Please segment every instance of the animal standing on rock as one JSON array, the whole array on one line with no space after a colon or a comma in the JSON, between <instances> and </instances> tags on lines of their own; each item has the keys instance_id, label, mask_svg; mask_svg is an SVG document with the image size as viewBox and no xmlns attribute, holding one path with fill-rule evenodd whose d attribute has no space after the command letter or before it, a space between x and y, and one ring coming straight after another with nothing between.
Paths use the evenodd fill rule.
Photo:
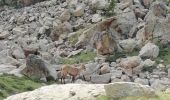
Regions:
<instances>
[{"instance_id":1,"label":"animal standing on rock","mask_svg":"<svg viewBox=\"0 0 170 100\"><path fill-rule=\"evenodd\" d=\"M80 73L81 71L86 69L84 64L81 64L79 68L76 67L71 65L63 65L61 69L61 83L64 83L65 85L65 77L68 75L72 76L72 82L74 82L76 77L79 75L80 75Z\"/></svg>"}]
</instances>

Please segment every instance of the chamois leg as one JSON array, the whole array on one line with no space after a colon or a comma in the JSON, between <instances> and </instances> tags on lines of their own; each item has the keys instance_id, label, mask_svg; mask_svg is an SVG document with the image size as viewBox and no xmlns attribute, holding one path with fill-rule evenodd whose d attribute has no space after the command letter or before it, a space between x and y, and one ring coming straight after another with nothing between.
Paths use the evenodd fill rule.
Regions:
<instances>
[{"instance_id":1,"label":"chamois leg","mask_svg":"<svg viewBox=\"0 0 170 100\"><path fill-rule=\"evenodd\" d=\"M72 75L72 83L74 83L75 79L74 75L73 77Z\"/></svg>"}]
</instances>

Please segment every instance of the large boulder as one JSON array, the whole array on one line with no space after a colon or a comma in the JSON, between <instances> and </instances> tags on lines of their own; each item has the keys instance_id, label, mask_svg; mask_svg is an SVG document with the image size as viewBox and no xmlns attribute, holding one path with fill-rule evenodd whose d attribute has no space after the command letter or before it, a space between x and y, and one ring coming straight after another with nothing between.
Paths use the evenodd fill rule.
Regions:
<instances>
[{"instance_id":1,"label":"large boulder","mask_svg":"<svg viewBox=\"0 0 170 100\"><path fill-rule=\"evenodd\" d=\"M17 68L16 66L8 65L2 65L4 64L0 65L0 73L6 73L11 71Z\"/></svg>"},{"instance_id":2,"label":"large boulder","mask_svg":"<svg viewBox=\"0 0 170 100\"><path fill-rule=\"evenodd\" d=\"M159 54L159 47L158 46L154 44L149 42L150 43L148 43L143 47L142 48L139 53L140 58L141 57L152 58L156 58Z\"/></svg>"},{"instance_id":3,"label":"large boulder","mask_svg":"<svg viewBox=\"0 0 170 100\"><path fill-rule=\"evenodd\" d=\"M55 69L51 67L49 67L51 66L39 57L38 56L33 54L29 54L26 60L26 66L22 71L21 73L31 78L35 79L39 79L51 77L55 80L57 79L57 74Z\"/></svg>"},{"instance_id":4,"label":"large boulder","mask_svg":"<svg viewBox=\"0 0 170 100\"><path fill-rule=\"evenodd\" d=\"M64 85L55 85L45 86L40 88L33 91L22 93L15 95L9 97L4 100L38 100L70 100L96 100L96 97L100 95L105 95L104 86L103 84L68 84ZM57 90L60 93L56 93Z\"/></svg>"},{"instance_id":5,"label":"large boulder","mask_svg":"<svg viewBox=\"0 0 170 100\"><path fill-rule=\"evenodd\" d=\"M153 89L148 86L142 85L137 83L125 82L114 82L116 83L109 84L104 86L106 93L107 96L111 99L119 99L117 98L121 99L125 97L131 96L134 97L141 97L143 96L148 97L152 97L156 96L156 95Z\"/></svg>"}]
</instances>

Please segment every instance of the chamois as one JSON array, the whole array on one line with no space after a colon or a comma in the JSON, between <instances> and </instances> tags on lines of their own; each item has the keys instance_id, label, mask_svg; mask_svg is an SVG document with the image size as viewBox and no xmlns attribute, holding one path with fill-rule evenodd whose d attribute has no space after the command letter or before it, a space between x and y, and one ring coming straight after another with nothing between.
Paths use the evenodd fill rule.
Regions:
<instances>
[{"instance_id":1,"label":"chamois","mask_svg":"<svg viewBox=\"0 0 170 100\"><path fill-rule=\"evenodd\" d=\"M76 77L76 76L80 75L80 73L81 71L86 69L84 65L85 64L81 64L79 68L74 67L76 66L68 65L63 65L61 68L61 83L63 83L64 81L64 85L65 83L65 77L68 75L72 76L72 82L74 82ZM62 82L62 81L63 81L63 82Z\"/></svg>"}]
</instances>

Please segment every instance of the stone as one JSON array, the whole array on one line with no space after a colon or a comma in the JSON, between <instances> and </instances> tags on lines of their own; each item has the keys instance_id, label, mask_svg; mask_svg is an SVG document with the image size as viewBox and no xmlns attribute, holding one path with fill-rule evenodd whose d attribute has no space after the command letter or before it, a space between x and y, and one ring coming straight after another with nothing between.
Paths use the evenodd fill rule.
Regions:
<instances>
[{"instance_id":1,"label":"stone","mask_svg":"<svg viewBox=\"0 0 170 100\"><path fill-rule=\"evenodd\" d=\"M100 84L104 84L105 82L105 84L110 82L111 80L111 74L109 72L108 74L98 75L92 75L91 78L91 82L93 83Z\"/></svg>"},{"instance_id":2,"label":"stone","mask_svg":"<svg viewBox=\"0 0 170 100\"><path fill-rule=\"evenodd\" d=\"M135 48L137 46L137 42L133 39L125 39L127 40L123 40L119 42L120 47L126 52L132 52Z\"/></svg>"},{"instance_id":3,"label":"stone","mask_svg":"<svg viewBox=\"0 0 170 100\"><path fill-rule=\"evenodd\" d=\"M153 89L148 86L139 84L138 83L124 82L114 82L116 83L112 83L104 86L106 93L107 96L111 99L115 99L117 98L122 99L122 98L130 96L135 97L141 97L143 96L148 97L152 97L156 96L156 94Z\"/></svg>"},{"instance_id":4,"label":"stone","mask_svg":"<svg viewBox=\"0 0 170 100\"><path fill-rule=\"evenodd\" d=\"M157 79L153 81L151 85L152 88L158 91L165 91L169 86L170 88L170 82L169 84L170 80L169 79L163 80Z\"/></svg>"},{"instance_id":5,"label":"stone","mask_svg":"<svg viewBox=\"0 0 170 100\"><path fill-rule=\"evenodd\" d=\"M4 32L0 32L0 39L5 39L10 35L9 31L2 31Z\"/></svg>"},{"instance_id":6,"label":"stone","mask_svg":"<svg viewBox=\"0 0 170 100\"><path fill-rule=\"evenodd\" d=\"M78 54L82 52L84 50L82 49L78 49L80 50L73 51L66 57L70 57Z\"/></svg>"},{"instance_id":7,"label":"stone","mask_svg":"<svg viewBox=\"0 0 170 100\"><path fill-rule=\"evenodd\" d=\"M83 15L84 14L85 6L84 4L79 4L78 6L77 4L76 10L73 11L73 15L77 17L79 17Z\"/></svg>"},{"instance_id":8,"label":"stone","mask_svg":"<svg viewBox=\"0 0 170 100\"><path fill-rule=\"evenodd\" d=\"M130 77L126 75L122 75L121 78L122 81L127 82L131 82L130 78L128 78Z\"/></svg>"},{"instance_id":9,"label":"stone","mask_svg":"<svg viewBox=\"0 0 170 100\"><path fill-rule=\"evenodd\" d=\"M92 0L91 2L90 0L90 5L93 10L101 9L105 9L109 4L107 0Z\"/></svg>"},{"instance_id":10,"label":"stone","mask_svg":"<svg viewBox=\"0 0 170 100\"><path fill-rule=\"evenodd\" d=\"M168 76L170 79L170 68L168 68Z\"/></svg>"},{"instance_id":11,"label":"stone","mask_svg":"<svg viewBox=\"0 0 170 100\"><path fill-rule=\"evenodd\" d=\"M134 56L132 57L122 58L120 62L120 66L126 69L131 69L136 67L140 65L141 61L141 58L138 56Z\"/></svg>"},{"instance_id":12,"label":"stone","mask_svg":"<svg viewBox=\"0 0 170 100\"><path fill-rule=\"evenodd\" d=\"M136 83L138 83L144 85L149 85L149 80L147 79L136 78L134 81Z\"/></svg>"},{"instance_id":13,"label":"stone","mask_svg":"<svg viewBox=\"0 0 170 100\"><path fill-rule=\"evenodd\" d=\"M101 19L101 15L97 14L94 14L92 17L92 21L93 23L97 23L97 22L101 21L102 17Z\"/></svg>"},{"instance_id":14,"label":"stone","mask_svg":"<svg viewBox=\"0 0 170 100\"><path fill-rule=\"evenodd\" d=\"M159 69L164 68L165 68L165 65L161 64L158 64L157 68L161 68Z\"/></svg>"},{"instance_id":15,"label":"stone","mask_svg":"<svg viewBox=\"0 0 170 100\"><path fill-rule=\"evenodd\" d=\"M154 0L141 0L142 3L145 8L149 9L150 6Z\"/></svg>"},{"instance_id":16,"label":"stone","mask_svg":"<svg viewBox=\"0 0 170 100\"><path fill-rule=\"evenodd\" d=\"M8 65L1 64L0 67L0 73L7 73L17 68L16 66Z\"/></svg>"},{"instance_id":17,"label":"stone","mask_svg":"<svg viewBox=\"0 0 170 100\"><path fill-rule=\"evenodd\" d=\"M100 69L100 73L101 75L104 74L110 73L110 67L108 63L103 63L101 68Z\"/></svg>"},{"instance_id":18,"label":"stone","mask_svg":"<svg viewBox=\"0 0 170 100\"><path fill-rule=\"evenodd\" d=\"M104 85L102 84L69 84L61 85L55 84L53 85L45 86L40 88L33 91L31 91L23 93L18 94L8 97L5 99L4 100L35 100L39 99L40 100L58 100L80 100L78 99L85 100L96 100L96 96L103 95L105 95ZM57 91L61 92L58 94L56 94L56 90ZM70 96L70 94L71 93L75 96ZM81 88L81 92L80 90Z\"/></svg>"},{"instance_id":19,"label":"stone","mask_svg":"<svg viewBox=\"0 0 170 100\"><path fill-rule=\"evenodd\" d=\"M23 50L19 49L15 49L14 51L13 49L12 55L14 58L19 59L24 59L25 57Z\"/></svg>"},{"instance_id":20,"label":"stone","mask_svg":"<svg viewBox=\"0 0 170 100\"><path fill-rule=\"evenodd\" d=\"M157 58L157 57L159 54L159 47L152 43L148 43L143 47L142 48L139 53L140 58L141 57L152 58Z\"/></svg>"},{"instance_id":21,"label":"stone","mask_svg":"<svg viewBox=\"0 0 170 100\"><path fill-rule=\"evenodd\" d=\"M60 16L60 19L63 21L68 21L70 18L71 17L70 12L67 8Z\"/></svg>"},{"instance_id":22,"label":"stone","mask_svg":"<svg viewBox=\"0 0 170 100\"><path fill-rule=\"evenodd\" d=\"M155 66L156 62L149 59L146 59L143 63L144 65L142 66L146 67L150 67Z\"/></svg>"},{"instance_id":23,"label":"stone","mask_svg":"<svg viewBox=\"0 0 170 100\"><path fill-rule=\"evenodd\" d=\"M111 62L110 66L112 67L116 67L117 66L116 62Z\"/></svg>"},{"instance_id":24,"label":"stone","mask_svg":"<svg viewBox=\"0 0 170 100\"><path fill-rule=\"evenodd\" d=\"M112 77L119 78L121 78L123 71L122 70L118 70L112 69L110 73L112 74Z\"/></svg>"},{"instance_id":25,"label":"stone","mask_svg":"<svg viewBox=\"0 0 170 100\"><path fill-rule=\"evenodd\" d=\"M39 79L43 78L52 77L55 81L57 78L57 74L55 69L51 67L49 67L49 64L36 55L32 54L29 54L26 60L26 67L20 72L23 74L33 79Z\"/></svg>"}]
</instances>

